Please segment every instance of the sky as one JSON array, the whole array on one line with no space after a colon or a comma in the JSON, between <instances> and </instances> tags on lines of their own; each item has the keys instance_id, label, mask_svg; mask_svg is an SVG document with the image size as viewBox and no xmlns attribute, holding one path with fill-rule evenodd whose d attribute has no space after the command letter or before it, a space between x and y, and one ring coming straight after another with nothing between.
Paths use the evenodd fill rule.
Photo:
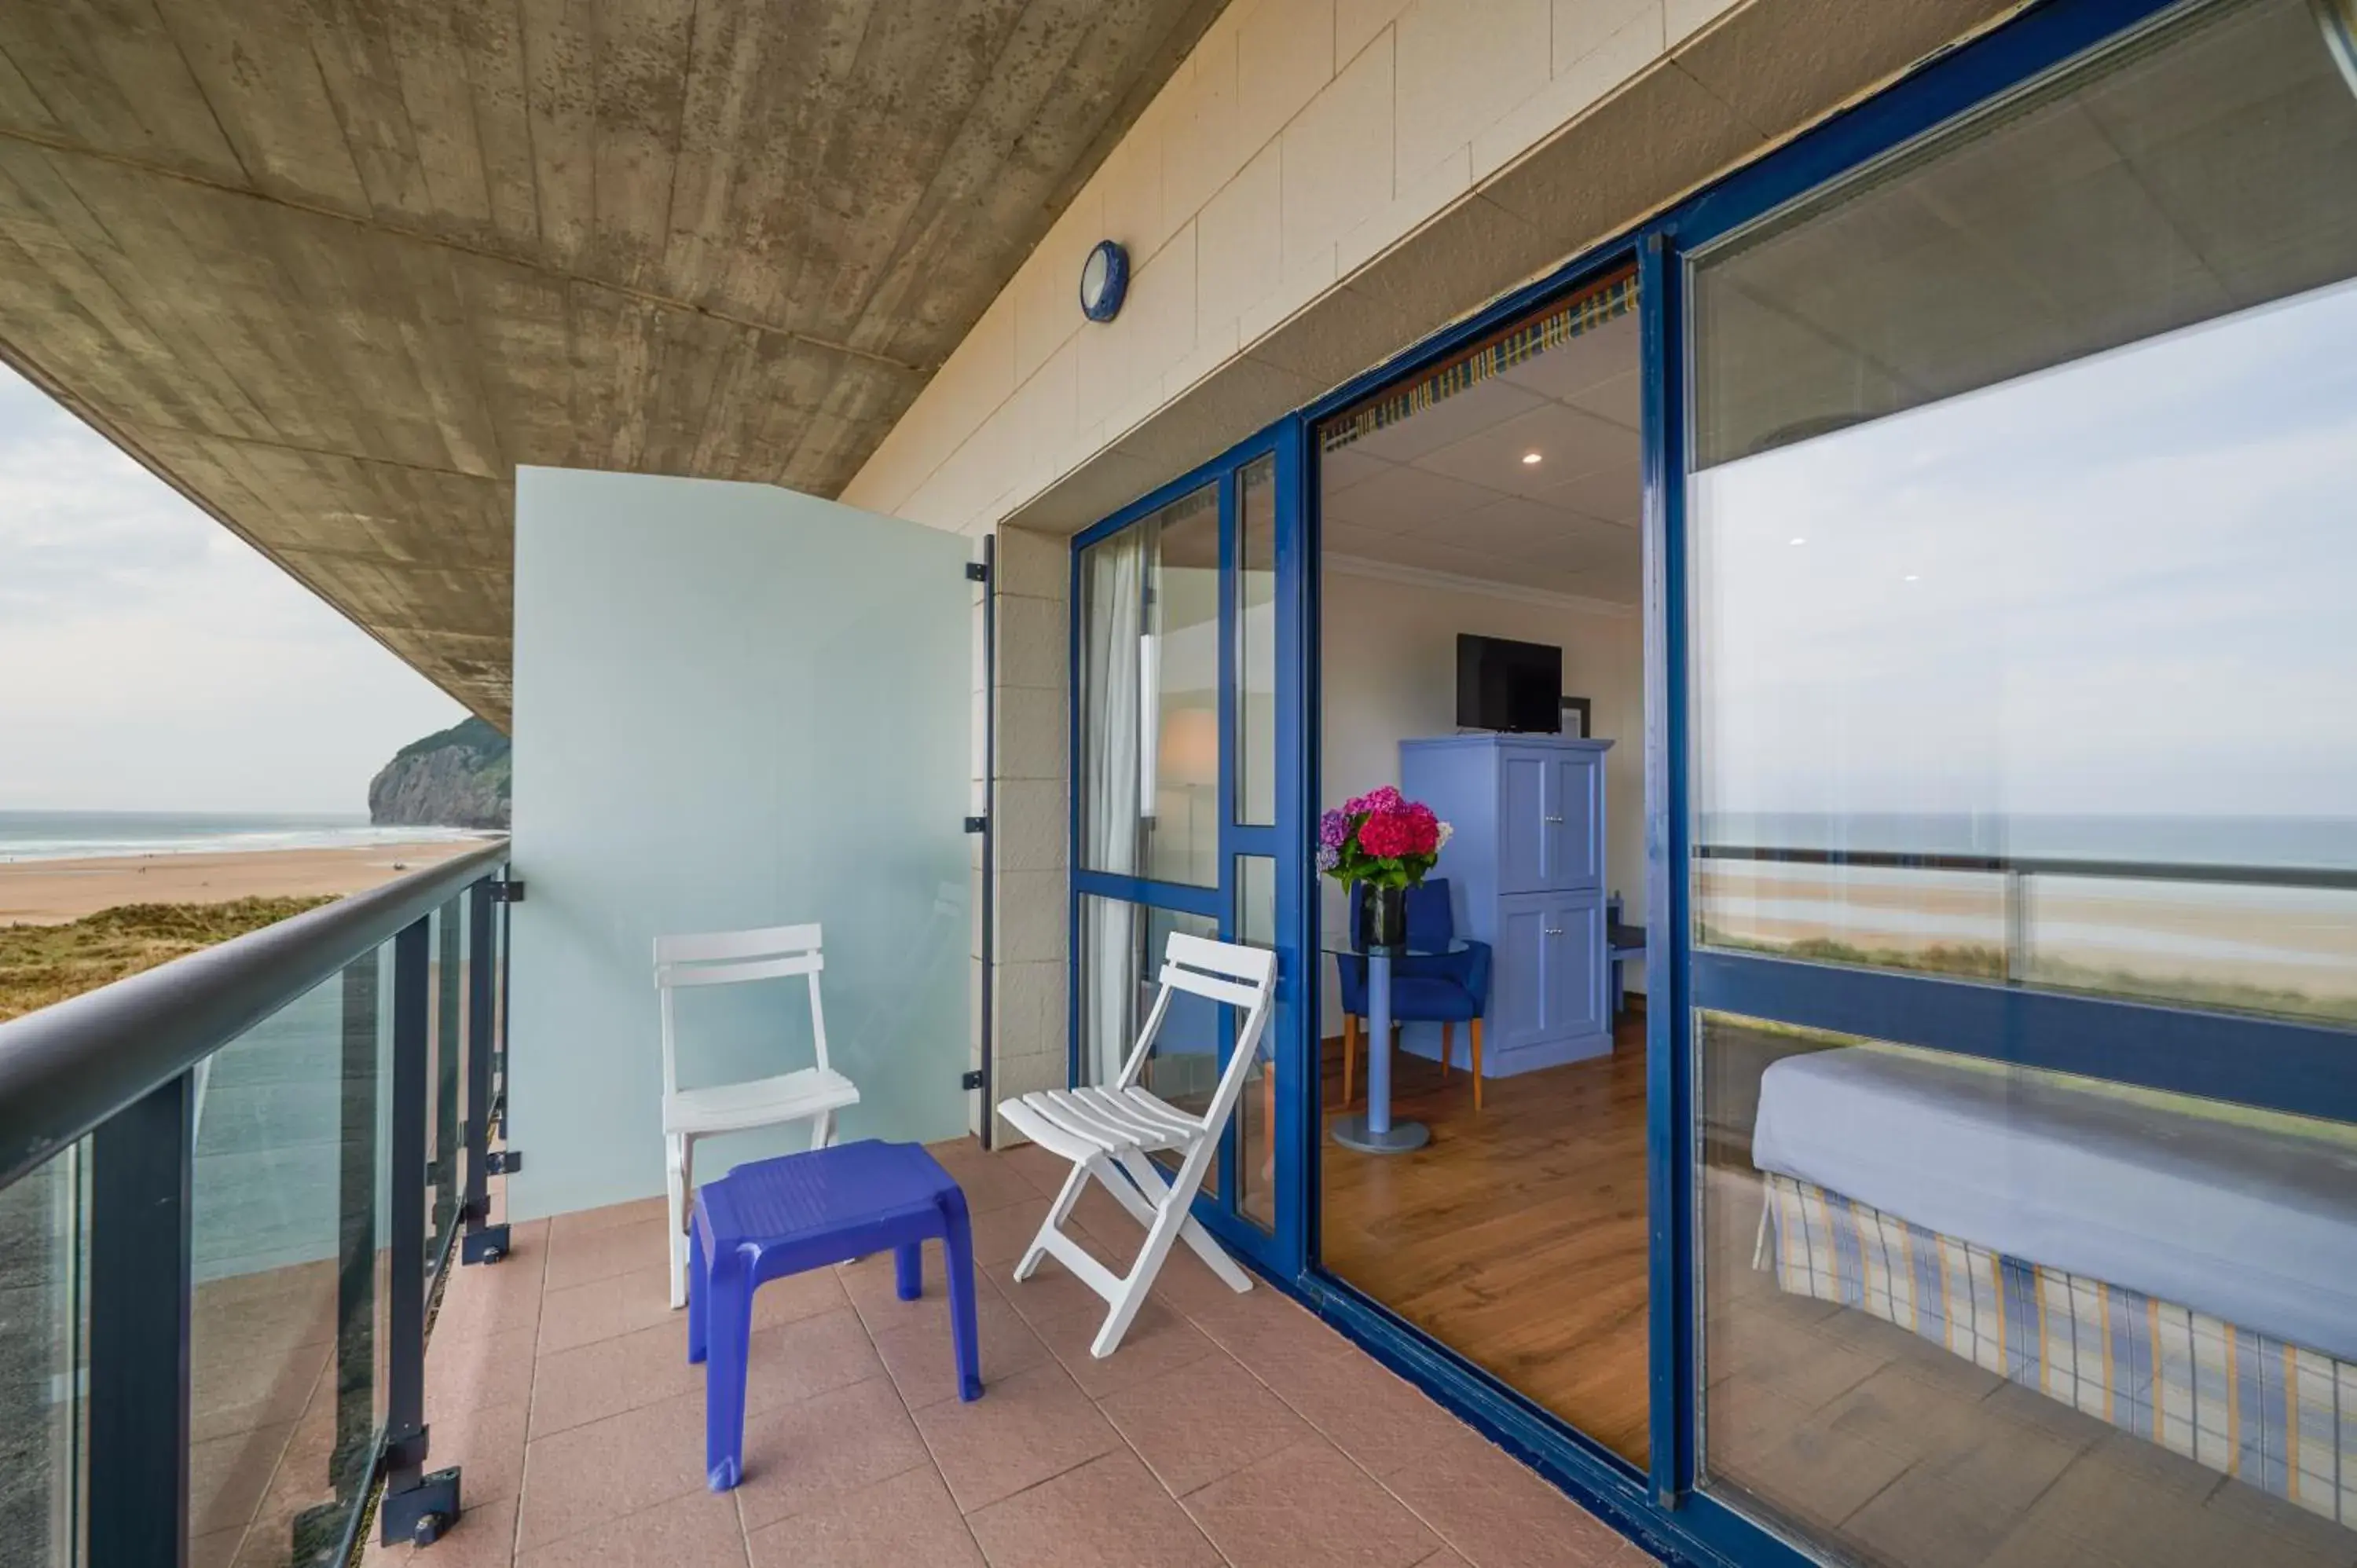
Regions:
<instances>
[{"instance_id":1,"label":"sky","mask_svg":"<svg viewBox=\"0 0 2357 1568\"><path fill-rule=\"evenodd\" d=\"M466 711L284 572L13 372L0 366L0 810L322 812L365 813L367 781L402 745L464 718Z\"/></svg>"},{"instance_id":2,"label":"sky","mask_svg":"<svg viewBox=\"0 0 2357 1568\"><path fill-rule=\"evenodd\" d=\"M2357 553L2357 285L2344 283L1708 470L1695 488L1704 800L1719 811L2343 817L2357 808L2357 620L2348 593Z\"/></svg>"}]
</instances>

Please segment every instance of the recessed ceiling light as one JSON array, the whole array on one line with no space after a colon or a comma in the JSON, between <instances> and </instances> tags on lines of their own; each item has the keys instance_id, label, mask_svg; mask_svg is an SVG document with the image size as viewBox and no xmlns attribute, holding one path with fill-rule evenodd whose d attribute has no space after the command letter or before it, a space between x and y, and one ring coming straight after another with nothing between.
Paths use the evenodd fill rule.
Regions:
<instances>
[{"instance_id":1,"label":"recessed ceiling light","mask_svg":"<svg viewBox=\"0 0 2357 1568\"><path fill-rule=\"evenodd\" d=\"M1802 546L1807 544L1807 540L1803 537L1794 537L1789 542L1792 546Z\"/></svg>"},{"instance_id":2,"label":"recessed ceiling light","mask_svg":"<svg viewBox=\"0 0 2357 1568\"><path fill-rule=\"evenodd\" d=\"M1524 454L1521 460L1526 467L1539 464L1543 459L1542 454L1536 451L1532 451Z\"/></svg>"},{"instance_id":3,"label":"recessed ceiling light","mask_svg":"<svg viewBox=\"0 0 2357 1568\"><path fill-rule=\"evenodd\" d=\"M1904 576L1903 580L1909 583L1912 583L1920 581L1920 575L1912 574L1909 574Z\"/></svg>"}]
</instances>

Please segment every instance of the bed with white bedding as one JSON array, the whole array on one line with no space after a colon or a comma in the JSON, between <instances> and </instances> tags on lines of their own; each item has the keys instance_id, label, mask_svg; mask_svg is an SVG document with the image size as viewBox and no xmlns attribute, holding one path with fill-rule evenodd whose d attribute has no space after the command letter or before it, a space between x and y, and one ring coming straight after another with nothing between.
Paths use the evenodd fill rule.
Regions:
<instances>
[{"instance_id":1,"label":"bed with white bedding","mask_svg":"<svg viewBox=\"0 0 2357 1568\"><path fill-rule=\"evenodd\" d=\"M1786 1291L1859 1308L2120 1428L2357 1529L2357 1144L2180 1111L2155 1097L1885 1047L1858 1046L1784 1058L1763 1074L1751 1155L1768 1188L1760 1259Z\"/></svg>"}]
</instances>

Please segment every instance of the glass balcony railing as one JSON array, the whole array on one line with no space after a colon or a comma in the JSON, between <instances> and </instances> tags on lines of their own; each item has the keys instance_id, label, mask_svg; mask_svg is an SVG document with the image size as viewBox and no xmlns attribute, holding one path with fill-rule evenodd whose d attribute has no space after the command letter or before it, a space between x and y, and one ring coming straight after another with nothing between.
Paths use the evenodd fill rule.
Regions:
<instances>
[{"instance_id":1,"label":"glass balcony railing","mask_svg":"<svg viewBox=\"0 0 2357 1568\"><path fill-rule=\"evenodd\" d=\"M460 1477L434 1469L424 1416L425 1349L435 1299L454 1263L495 1261L507 1250L487 1184L503 1119L504 843L499 844L0 1026L0 1568L177 1560L305 1568L346 1563L371 1509L387 1542L431 1539L457 1517Z\"/></svg>"},{"instance_id":2,"label":"glass balcony railing","mask_svg":"<svg viewBox=\"0 0 2357 1568\"><path fill-rule=\"evenodd\" d=\"M2357 1024L2357 869L1709 844L1695 846L1695 943L1825 962L1901 970L2165 1004L2290 1018L2346 1027Z\"/></svg>"}]
</instances>

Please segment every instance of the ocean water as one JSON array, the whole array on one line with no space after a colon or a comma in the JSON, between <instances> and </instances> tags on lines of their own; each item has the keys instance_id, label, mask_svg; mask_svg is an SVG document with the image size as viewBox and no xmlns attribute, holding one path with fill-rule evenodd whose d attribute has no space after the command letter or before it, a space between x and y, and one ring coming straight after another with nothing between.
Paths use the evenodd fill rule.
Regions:
<instances>
[{"instance_id":1,"label":"ocean water","mask_svg":"<svg viewBox=\"0 0 2357 1568\"><path fill-rule=\"evenodd\" d=\"M354 847L408 843L457 841L483 836L468 830L409 826L373 826L362 814L327 814L0 811L0 863L78 858Z\"/></svg>"}]
</instances>

